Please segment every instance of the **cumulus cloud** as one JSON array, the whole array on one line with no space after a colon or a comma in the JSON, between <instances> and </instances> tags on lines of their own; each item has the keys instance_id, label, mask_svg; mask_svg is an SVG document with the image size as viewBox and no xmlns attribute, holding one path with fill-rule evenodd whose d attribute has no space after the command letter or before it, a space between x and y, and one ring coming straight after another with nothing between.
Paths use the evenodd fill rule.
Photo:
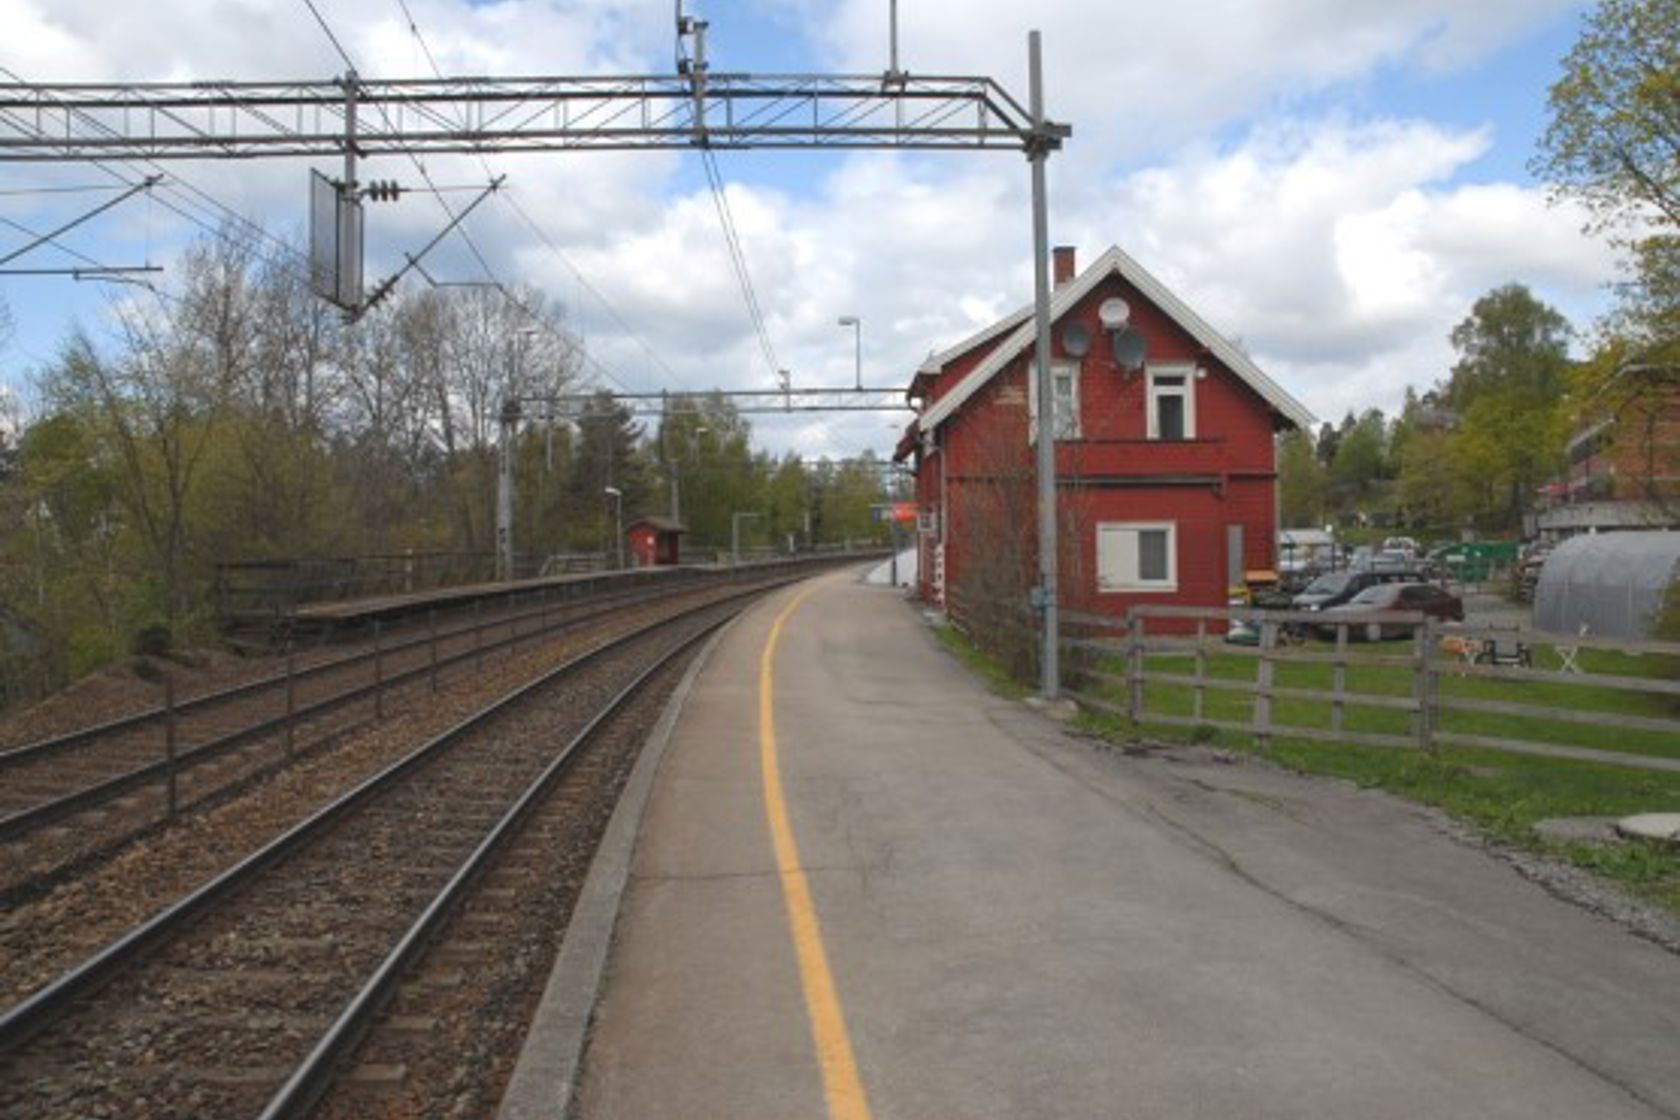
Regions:
<instances>
[{"instance_id":1,"label":"cumulus cloud","mask_svg":"<svg viewBox=\"0 0 1680 1120\"><path fill-rule=\"evenodd\" d=\"M1369 120L1305 110L1303 97L1367 81L1387 68L1450 71L1554 19L1570 0L1397 0L1383 5L1316 0L1211 0L1193 5L1118 5L1109 0L1057 0L1030 13L1045 33L1051 112L1077 126L1073 143L1051 162L1053 236L1091 256L1118 241L1324 416L1364 402L1391 406L1405 382L1424 383L1445 372L1447 332L1481 291L1508 280L1526 281L1578 319L1592 312L1611 259L1577 232L1581 217L1518 183L1467 181L1468 169L1500 139L1490 128L1451 128L1425 120ZM1017 306L1031 290L1026 165L1015 155L915 157L900 153L778 157L772 177L761 158L720 153L731 206L780 362L800 385L849 385L854 375L851 336L836 317L861 316L865 380L901 386L924 356ZM466 223L476 245L501 277L535 282L565 304L599 362L632 389L769 386L773 377L752 334L709 195L692 154L586 154L491 158L538 233L503 199L488 200ZM166 4L0 0L0 62L32 79L132 79L333 75L344 65L296 0L174 0ZM574 0L565 5L408 0L432 55L446 73L611 73L667 71L672 53L669 0ZM801 36L819 68L867 72L885 67L884 6L876 0L761 0L707 11L721 51L733 59L768 25ZM1024 94L1024 15L1011 6L920 0L901 5L904 64L921 72L989 73ZM302 163L171 165L170 172L284 235L299 233L305 220ZM430 63L396 4L318 0L345 46L370 76L430 75ZM417 194L369 211L369 278L389 272L448 220L438 200ZM889 417L761 420L757 426L773 445L815 453L890 447ZM133 202L99 223L102 253L167 259L188 228L159 203ZM426 264L439 279L478 280L484 269L461 239L450 238ZM464 186L487 178L475 157L427 159L434 182ZM421 185L406 160L371 163L368 174ZM99 176L84 169L30 171L28 182ZM193 190L178 183L162 200L191 200Z\"/></svg>"}]
</instances>

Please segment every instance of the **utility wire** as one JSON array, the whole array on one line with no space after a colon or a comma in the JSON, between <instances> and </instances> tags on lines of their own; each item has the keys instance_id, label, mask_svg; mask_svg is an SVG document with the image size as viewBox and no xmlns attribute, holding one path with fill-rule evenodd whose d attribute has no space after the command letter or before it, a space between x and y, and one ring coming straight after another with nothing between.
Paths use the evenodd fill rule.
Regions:
<instances>
[{"instance_id":1,"label":"utility wire","mask_svg":"<svg viewBox=\"0 0 1680 1120\"><path fill-rule=\"evenodd\" d=\"M535 221L510 195L503 192L502 196L548 248L565 263L582 285L590 290L619 324L626 329L648 355L670 374L669 368L625 322L605 299L583 276ZM444 75L406 1L396 0L412 32L435 76L442 79ZM585 348L578 346L578 352L584 362L595 367L600 374L621 389L629 391L625 381ZM537 316L503 285L497 284L498 288L507 299L534 321L539 321ZM487 176L494 178L496 174L480 151L477 157Z\"/></svg>"},{"instance_id":2,"label":"utility wire","mask_svg":"<svg viewBox=\"0 0 1680 1120\"><path fill-rule=\"evenodd\" d=\"M713 153L710 149L702 149L701 153L713 199L723 228L732 266L747 307L749 318L773 380L781 377L781 368L768 333L766 322L752 282L741 241Z\"/></svg>"}]
</instances>

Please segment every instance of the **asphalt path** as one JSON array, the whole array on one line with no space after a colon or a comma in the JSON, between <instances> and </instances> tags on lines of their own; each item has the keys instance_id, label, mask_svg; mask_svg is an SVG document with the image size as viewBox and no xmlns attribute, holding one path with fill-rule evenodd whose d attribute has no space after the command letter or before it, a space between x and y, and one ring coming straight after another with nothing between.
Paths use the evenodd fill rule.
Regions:
<instances>
[{"instance_id":1,"label":"asphalt path","mask_svg":"<svg viewBox=\"0 0 1680 1120\"><path fill-rule=\"evenodd\" d=\"M789 613L785 594L738 622L696 681L651 795L588 1055L579 1112L588 1117L1453 1117L1680 1117L1680 957L1547 892L1430 812L1374 792L1191 750L1132 756L1074 736L1025 705L990 694L934 642L918 615L892 590L832 577ZM758 707L764 666L774 678L774 759L813 920L804 934L773 820ZM847 1045L863 1111L834 1094L835 1023ZM812 986L811 937L833 986L829 998ZM772 658L764 654L776 618L785 620Z\"/></svg>"}]
</instances>

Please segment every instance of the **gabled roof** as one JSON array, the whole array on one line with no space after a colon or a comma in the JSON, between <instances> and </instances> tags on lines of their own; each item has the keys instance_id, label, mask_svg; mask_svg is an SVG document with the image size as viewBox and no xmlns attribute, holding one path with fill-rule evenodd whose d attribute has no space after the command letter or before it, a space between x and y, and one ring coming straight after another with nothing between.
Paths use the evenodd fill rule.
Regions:
<instances>
[{"instance_id":1,"label":"gabled roof","mask_svg":"<svg viewBox=\"0 0 1680 1120\"><path fill-rule=\"evenodd\" d=\"M625 527L626 531L645 525L659 532L685 533L689 530L680 522L661 516L642 516L631 521Z\"/></svg>"},{"instance_id":2,"label":"gabled roof","mask_svg":"<svg viewBox=\"0 0 1680 1120\"><path fill-rule=\"evenodd\" d=\"M1310 411L1260 370L1258 366L1120 248L1112 246L1089 267L1052 293L1050 317L1054 324L1111 275L1119 275L1249 385L1267 404L1293 424L1304 429L1316 422ZM1015 331L945 395L923 412L919 420L922 431L930 431L946 420L1035 341L1036 331L1031 304L953 348L929 359L936 369L1013 326Z\"/></svg>"}]
</instances>

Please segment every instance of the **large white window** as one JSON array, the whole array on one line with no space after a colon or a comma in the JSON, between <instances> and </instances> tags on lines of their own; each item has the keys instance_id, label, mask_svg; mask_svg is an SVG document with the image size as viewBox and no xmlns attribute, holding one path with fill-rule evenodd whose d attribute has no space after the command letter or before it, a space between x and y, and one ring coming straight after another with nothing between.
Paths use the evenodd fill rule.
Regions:
<instances>
[{"instance_id":1,"label":"large white window","mask_svg":"<svg viewBox=\"0 0 1680 1120\"><path fill-rule=\"evenodd\" d=\"M1197 377L1194 365L1154 365L1148 368L1147 418L1147 434L1149 439L1170 440L1194 439L1196 431L1194 386Z\"/></svg>"},{"instance_id":2,"label":"large white window","mask_svg":"<svg viewBox=\"0 0 1680 1120\"><path fill-rule=\"evenodd\" d=\"M1101 523L1096 526L1097 588L1099 592L1169 592L1177 589L1176 566L1176 524L1172 522L1146 523Z\"/></svg>"},{"instance_id":3,"label":"large white window","mask_svg":"<svg viewBox=\"0 0 1680 1120\"><path fill-rule=\"evenodd\" d=\"M1052 375L1055 406L1055 437L1058 441L1080 439L1079 406L1079 364L1070 362L1053 362ZM1029 388L1029 442L1037 442L1037 390L1036 381ZM1028 377L1033 376L1034 364L1028 363Z\"/></svg>"}]
</instances>

